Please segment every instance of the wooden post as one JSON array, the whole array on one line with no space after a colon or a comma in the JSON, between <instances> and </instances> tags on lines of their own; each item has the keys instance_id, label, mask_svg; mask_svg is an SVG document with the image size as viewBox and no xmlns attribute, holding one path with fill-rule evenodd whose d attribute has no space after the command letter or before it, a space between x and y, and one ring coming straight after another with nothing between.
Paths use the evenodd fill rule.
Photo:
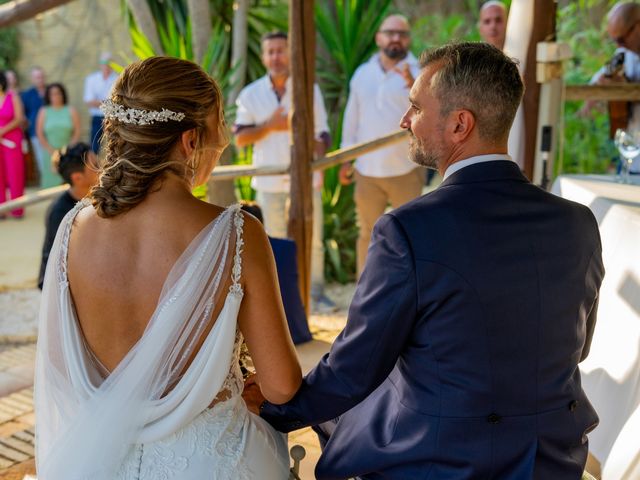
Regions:
<instances>
[{"instance_id":1,"label":"wooden post","mask_svg":"<svg viewBox=\"0 0 640 480\"><path fill-rule=\"evenodd\" d=\"M556 0L536 0L534 7L533 27L528 48L527 60L524 72L524 81L526 88L523 100L525 131L524 171L528 178L532 180L534 167L540 91L540 86L536 80L536 50L538 42L555 40L555 32Z\"/></svg>"},{"instance_id":2,"label":"wooden post","mask_svg":"<svg viewBox=\"0 0 640 480\"><path fill-rule=\"evenodd\" d=\"M292 101L291 124L292 145L291 150L291 175L290 206L288 234L296 243L301 297L308 317L310 312L311 252L313 217L311 164L313 160L314 144L314 118L313 105L314 91L315 41L314 0L291 0L289 12L289 45L291 52Z\"/></svg>"}]
</instances>

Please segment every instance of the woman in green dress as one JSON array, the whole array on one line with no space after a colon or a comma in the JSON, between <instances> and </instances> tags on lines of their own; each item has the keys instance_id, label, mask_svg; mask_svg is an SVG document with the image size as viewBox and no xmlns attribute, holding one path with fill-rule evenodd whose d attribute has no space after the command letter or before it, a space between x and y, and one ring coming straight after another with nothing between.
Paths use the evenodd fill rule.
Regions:
<instances>
[{"instance_id":1,"label":"woman in green dress","mask_svg":"<svg viewBox=\"0 0 640 480\"><path fill-rule=\"evenodd\" d=\"M40 184L40 188L47 188L63 184L62 179L51 162L51 158L55 150L69 144L74 144L78 142L80 134L80 123L77 111L67 104L67 94L63 85L59 83L52 83L46 87L44 98L44 105L38 113L36 129L42 150L43 165Z\"/></svg>"}]
</instances>

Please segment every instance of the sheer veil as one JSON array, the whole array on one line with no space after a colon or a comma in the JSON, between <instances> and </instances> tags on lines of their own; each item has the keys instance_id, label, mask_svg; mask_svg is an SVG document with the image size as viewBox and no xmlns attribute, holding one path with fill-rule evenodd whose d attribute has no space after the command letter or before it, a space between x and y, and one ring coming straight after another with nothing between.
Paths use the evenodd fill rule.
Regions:
<instances>
[{"instance_id":1,"label":"sheer veil","mask_svg":"<svg viewBox=\"0 0 640 480\"><path fill-rule=\"evenodd\" d=\"M132 445L154 441L166 437L191 421L210 404L222 387L229 372L237 326L237 316L243 293L240 284L243 217L238 205L230 207L198 234L178 260L167 277L157 306L143 335L114 371L107 375L86 346L76 316L69 289L66 266L70 232L75 214L87 204L79 203L63 220L51 252L42 294L36 364L35 397L36 419L36 459L39 478L44 480L111 479ZM218 301L225 303L197 354L196 345L211 321L211 313ZM184 366L195 352L194 360L185 372ZM223 288L230 275L232 280L230 289Z\"/></svg>"}]
</instances>

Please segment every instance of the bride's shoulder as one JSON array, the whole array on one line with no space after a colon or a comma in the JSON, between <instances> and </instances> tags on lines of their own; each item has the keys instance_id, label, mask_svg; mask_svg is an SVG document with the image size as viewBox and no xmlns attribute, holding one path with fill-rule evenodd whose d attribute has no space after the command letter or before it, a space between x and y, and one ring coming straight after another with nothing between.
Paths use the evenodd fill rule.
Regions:
<instances>
[{"instance_id":1,"label":"bride's shoulder","mask_svg":"<svg viewBox=\"0 0 640 480\"><path fill-rule=\"evenodd\" d=\"M75 230L80 225L83 229L86 224L91 225L98 221L100 217L97 214L95 209L87 199L83 199L78 202L74 208L69 214L71 216L70 220Z\"/></svg>"},{"instance_id":2,"label":"bride's shoulder","mask_svg":"<svg viewBox=\"0 0 640 480\"><path fill-rule=\"evenodd\" d=\"M244 244L243 253L244 258L251 263L256 262L260 264L266 260L267 254L272 256L271 249L268 237L261 222L255 217L246 211L240 210L238 212L242 219L242 235Z\"/></svg>"}]
</instances>

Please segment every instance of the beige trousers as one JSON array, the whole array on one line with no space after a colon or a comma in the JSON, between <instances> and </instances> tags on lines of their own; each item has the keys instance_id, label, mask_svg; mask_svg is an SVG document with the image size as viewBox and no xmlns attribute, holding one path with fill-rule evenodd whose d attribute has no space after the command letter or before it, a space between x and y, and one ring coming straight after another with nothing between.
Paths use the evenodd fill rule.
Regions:
<instances>
[{"instance_id":1,"label":"beige trousers","mask_svg":"<svg viewBox=\"0 0 640 480\"><path fill-rule=\"evenodd\" d=\"M355 191L354 195L359 228L359 234L357 242L357 273L359 277L364 267L373 227L378 218L385 212L388 204L396 208L420 196L425 182L425 170L419 167L404 175L392 177L372 177L361 175L356 169L355 176Z\"/></svg>"}]
</instances>

